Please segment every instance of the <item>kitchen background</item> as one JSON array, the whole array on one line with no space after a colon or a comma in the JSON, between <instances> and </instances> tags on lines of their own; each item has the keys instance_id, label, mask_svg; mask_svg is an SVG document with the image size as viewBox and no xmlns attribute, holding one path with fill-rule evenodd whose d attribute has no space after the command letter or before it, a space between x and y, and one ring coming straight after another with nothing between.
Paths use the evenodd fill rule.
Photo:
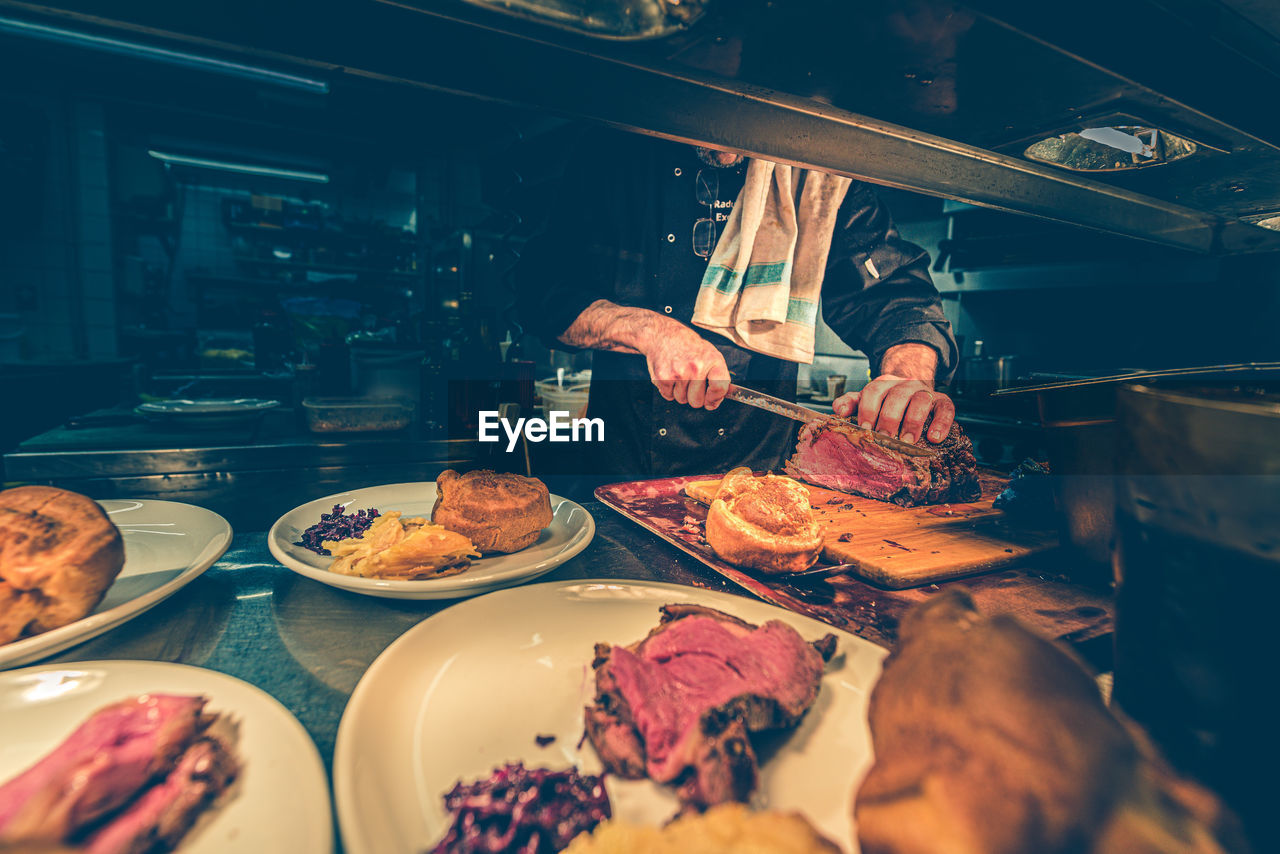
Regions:
<instances>
[{"instance_id":1,"label":"kitchen background","mask_svg":"<svg viewBox=\"0 0 1280 854\"><path fill-rule=\"evenodd\" d=\"M245 485L305 472L309 494L331 480L351 487L484 459L473 439L475 410L516 402L526 413L550 398L560 408L580 405L590 356L555 353L523 334L512 307L519 254L552 199L576 125L561 118L354 76L331 82L237 76L10 36L0 40L0 401L0 452L6 453L6 480L76 482L92 494L139 493L210 498L229 477ZM883 191L905 235L931 252L937 283L965 356L953 393L983 462L1008 467L1042 452L1032 403L987 397L999 385L1145 369L1279 359L1280 259L1271 254L1213 257L901 191ZM204 433L134 414L137 403L172 398L270 398L283 404L265 416ZM303 400L393 395L408 402L408 419L393 413L377 434L324 433L340 415L303 406ZM824 330L817 358L802 380L821 406L828 374L846 375L851 389L866 381L866 361ZM269 455L197 454L191 448L276 447ZM542 447L527 460L489 459L488 464L537 469ZM560 368L569 386L550 381Z\"/></svg>"}]
</instances>

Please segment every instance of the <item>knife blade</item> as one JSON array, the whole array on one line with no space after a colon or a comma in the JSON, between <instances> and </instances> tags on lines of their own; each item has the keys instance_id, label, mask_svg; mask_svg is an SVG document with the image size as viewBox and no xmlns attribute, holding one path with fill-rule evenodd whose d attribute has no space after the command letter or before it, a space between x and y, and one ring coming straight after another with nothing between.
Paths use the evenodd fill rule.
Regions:
<instances>
[{"instance_id":1,"label":"knife blade","mask_svg":"<svg viewBox=\"0 0 1280 854\"><path fill-rule=\"evenodd\" d=\"M771 576L778 579L819 578L839 574L858 568L858 563L843 563L834 565L819 565L797 572L783 575Z\"/></svg>"},{"instance_id":2,"label":"knife blade","mask_svg":"<svg viewBox=\"0 0 1280 854\"><path fill-rule=\"evenodd\" d=\"M909 456L928 457L936 455L937 451L905 442L895 437L862 428L852 422L834 415L820 412L780 398L730 383L726 398L801 422L818 421L863 433L866 439L887 448Z\"/></svg>"}]
</instances>

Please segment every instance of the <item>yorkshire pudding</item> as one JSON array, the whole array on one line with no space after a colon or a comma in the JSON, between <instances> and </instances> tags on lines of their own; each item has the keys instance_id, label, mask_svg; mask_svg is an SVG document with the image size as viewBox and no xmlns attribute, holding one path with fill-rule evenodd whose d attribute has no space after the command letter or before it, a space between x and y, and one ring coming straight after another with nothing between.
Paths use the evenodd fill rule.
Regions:
<instances>
[{"instance_id":1,"label":"yorkshire pudding","mask_svg":"<svg viewBox=\"0 0 1280 854\"><path fill-rule=\"evenodd\" d=\"M431 521L451 531L465 535L481 553L512 553L533 544L543 529L552 522L552 512L547 487L539 480L512 474L483 470L460 474L452 470L446 470L437 477L437 499L432 512Z\"/></svg>"},{"instance_id":2,"label":"yorkshire pudding","mask_svg":"<svg viewBox=\"0 0 1280 854\"><path fill-rule=\"evenodd\" d=\"M119 531L96 502L76 493L45 486L27 486L0 491L0 644L63 626L85 616L96 607L124 564L124 546Z\"/></svg>"},{"instance_id":3,"label":"yorkshire pudding","mask_svg":"<svg viewBox=\"0 0 1280 854\"><path fill-rule=\"evenodd\" d=\"M729 563L775 574L797 572L809 568L819 559L823 543L820 525L815 521L807 488L790 478L768 474L757 478L750 469L742 467L730 471L723 479L708 512L705 528L706 540L716 554Z\"/></svg>"}]
</instances>

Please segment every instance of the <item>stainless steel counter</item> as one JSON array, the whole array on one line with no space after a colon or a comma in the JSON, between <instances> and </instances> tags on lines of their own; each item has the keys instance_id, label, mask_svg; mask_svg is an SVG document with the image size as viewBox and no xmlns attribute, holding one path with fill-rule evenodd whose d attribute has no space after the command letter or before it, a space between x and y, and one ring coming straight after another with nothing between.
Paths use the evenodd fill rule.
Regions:
<instances>
[{"instance_id":1,"label":"stainless steel counter","mask_svg":"<svg viewBox=\"0 0 1280 854\"><path fill-rule=\"evenodd\" d=\"M98 499L147 498L181 501L210 509L225 517L238 530L266 529L283 509L335 492L401 481L431 481L445 468L471 469L480 464L481 445L471 439L446 439L409 430L388 434L313 434L298 429L293 411L283 409L269 412L258 423L208 430L184 429L143 422L75 428L60 426L27 440L4 458L4 481L54 485ZM129 418L129 412L102 411L85 417L113 415Z\"/></svg>"},{"instance_id":2,"label":"stainless steel counter","mask_svg":"<svg viewBox=\"0 0 1280 854\"><path fill-rule=\"evenodd\" d=\"M276 698L296 716L314 740L330 774L338 726L349 696L372 661L395 639L418 622L450 606L454 601L420 602L376 598L346 592L306 579L277 564L268 552L265 532L237 534L225 556L195 581L152 610L103 635L40 664L119 658L180 662L224 672L254 684ZM595 500L582 502L597 522L596 537L585 551L536 582L591 578L665 581L746 596L745 591ZM887 593L867 585L857 585L875 635L896 624L888 606ZM1101 635L1074 647L1101 669L1109 668L1110 637ZM1047 570L1053 559L1044 555L1030 571Z\"/></svg>"},{"instance_id":3,"label":"stainless steel counter","mask_svg":"<svg viewBox=\"0 0 1280 854\"><path fill-rule=\"evenodd\" d=\"M237 534L225 556L195 581L152 610L114 630L42 663L110 659L138 659L182 662L228 673L263 688L292 711L314 739L327 767L331 766L337 727L348 698L370 663L397 637L418 622L451 605L453 601L420 602L376 598L341 591L297 575L276 563L268 552L265 532ZM596 536L586 550L539 581L593 578L619 578L677 583L746 596L745 591L595 500L582 502L597 522ZM1109 636L1093 637L1076 648L1101 669L1109 668ZM886 593L868 585L859 585L869 605L863 612L895 625L897 620L874 603L887 603ZM1053 560L1046 555L1039 560L1047 565Z\"/></svg>"},{"instance_id":4,"label":"stainless steel counter","mask_svg":"<svg viewBox=\"0 0 1280 854\"><path fill-rule=\"evenodd\" d=\"M331 766L337 727L348 698L369 664L399 635L418 622L450 605L453 601L419 602L376 598L340 591L302 577L277 564L268 552L265 533L237 534L225 556L195 581L147 613L106 634L41 663L110 659L138 659L180 662L225 672L263 688L295 714L316 742L327 768ZM596 537L584 552L541 579L622 578L665 581L742 594L740 589L595 501L586 503L597 524Z\"/></svg>"}]
</instances>

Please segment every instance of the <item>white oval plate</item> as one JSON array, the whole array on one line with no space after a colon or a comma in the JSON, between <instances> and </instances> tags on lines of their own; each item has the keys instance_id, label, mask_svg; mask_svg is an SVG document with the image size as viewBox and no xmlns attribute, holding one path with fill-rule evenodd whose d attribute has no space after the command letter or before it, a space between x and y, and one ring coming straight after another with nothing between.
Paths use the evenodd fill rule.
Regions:
<instances>
[{"instance_id":1,"label":"white oval plate","mask_svg":"<svg viewBox=\"0 0 1280 854\"><path fill-rule=\"evenodd\" d=\"M134 408L136 412L148 415L182 417L204 417L253 414L281 406L278 400L246 398L221 398L200 400L182 399L173 399L143 403Z\"/></svg>"},{"instance_id":2,"label":"white oval plate","mask_svg":"<svg viewBox=\"0 0 1280 854\"><path fill-rule=\"evenodd\" d=\"M200 694L209 697L208 711L228 714L239 724L236 751L243 765L240 777L174 850L180 854L218 854L222 852L322 854L333 847L329 797L324 768L315 745L302 726L285 707L257 687L223 673L180 664L139 661L98 661L33 667L0 674L0 730L7 734L0 742L0 782L9 780L52 750L98 708L143 693Z\"/></svg>"},{"instance_id":3,"label":"white oval plate","mask_svg":"<svg viewBox=\"0 0 1280 854\"><path fill-rule=\"evenodd\" d=\"M407 631L375 660L356 687L339 725L333 769L334 790L342 839L347 854L400 854L431 849L449 826L441 797L458 781L485 778L501 763L520 759L530 766L565 768L575 765L587 773L600 773L601 765L589 743L577 748L583 729L583 708L595 695L590 665L596 641L630 644L659 623L659 605L678 602L707 605L756 623L780 618L811 641L831 631L838 636L838 653L828 665L814 707L761 766L758 806L799 810L846 850L857 850L851 816L854 793L873 756L866 719L868 698L886 652L872 643L819 622L755 600L678 585L617 581L574 581L539 584L498 592L447 608ZM607 777L615 817L658 826L675 814L678 804L669 786ZM555 741L543 749L535 744L536 735L555 735Z\"/></svg>"},{"instance_id":4,"label":"white oval plate","mask_svg":"<svg viewBox=\"0 0 1280 854\"><path fill-rule=\"evenodd\" d=\"M375 508L382 512L401 511L405 517L430 518L437 494L434 481L377 486L336 494L301 505L278 519L268 533L268 546L273 556L284 566L304 576L340 589L386 598L419 599L463 598L525 582L549 572L583 550L594 537L595 525L591 514L578 504L553 494L550 498L554 518L533 545L513 554L473 559L471 567L461 574L437 579L414 581L365 578L328 572L332 557L319 555L297 544L304 530L319 521L321 515L341 503L348 511Z\"/></svg>"},{"instance_id":5,"label":"white oval plate","mask_svg":"<svg viewBox=\"0 0 1280 854\"><path fill-rule=\"evenodd\" d=\"M174 427L189 429L213 429L246 426L257 423L267 411L279 406L280 402L276 400L243 398L239 399L217 399L195 400L177 399L141 404L133 410L151 421Z\"/></svg>"},{"instance_id":6,"label":"white oval plate","mask_svg":"<svg viewBox=\"0 0 1280 854\"><path fill-rule=\"evenodd\" d=\"M140 499L136 500L104 500L98 502L121 531L125 547L125 564L98 607L88 616L62 627L0 646L0 669L18 666L52 655L103 633L150 609L196 578L224 554L231 542L232 528L222 516L206 509L178 502Z\"/></svg>"}]
</instances>

